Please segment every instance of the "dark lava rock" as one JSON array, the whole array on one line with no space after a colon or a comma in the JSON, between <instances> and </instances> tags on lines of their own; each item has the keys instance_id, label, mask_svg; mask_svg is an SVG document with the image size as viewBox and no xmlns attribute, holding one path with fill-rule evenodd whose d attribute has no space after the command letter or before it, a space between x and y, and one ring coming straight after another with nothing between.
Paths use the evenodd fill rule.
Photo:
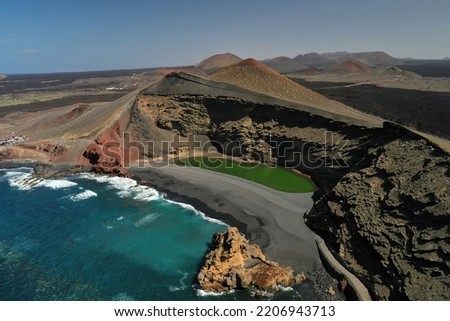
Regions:
<instances>
[{"instance_id":1,"label":"dark lava rock","mask_svg":"<svg viewBox=\"0 0 450 321\"><path fill-rule=\"evenodd\" d=\"M317 202L314 209L305 216L308 224L328 237L341 260L366 283L376 297L380 299L437 300L450 300L450 157L424 140L407 136L403 136L371 150L365 156L365 165L350 169L330 191Z\"/></svg>"}]
</instances>

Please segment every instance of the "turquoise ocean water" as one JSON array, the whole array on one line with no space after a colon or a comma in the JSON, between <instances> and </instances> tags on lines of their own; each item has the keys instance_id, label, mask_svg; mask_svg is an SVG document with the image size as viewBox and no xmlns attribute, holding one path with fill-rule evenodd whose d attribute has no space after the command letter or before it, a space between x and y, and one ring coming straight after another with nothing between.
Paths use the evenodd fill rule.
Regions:
<instances>
[{"instance_id":1,"label":"turquoise ocean water","mask_svg":"<svg viewBox=\"0 0 450 321\"><path fill-rule=\"evenodd\" d=\"M252 299L250 292L232 293L220 296L206 296L196 288L195 277L213 234L227 228L223 223L209 218L189 205L170 201L154 189L138 185L131 179L80 174L66 179L46 180L32 183L30 188L28 181L32 170L28 168L14 169L0 169L0 300L200 300L211 299L230 300L237 299L241 300ZM294 299L297 294L292 293L287 296L282 290L275 298Z\"/></svg>"}]
</instances>

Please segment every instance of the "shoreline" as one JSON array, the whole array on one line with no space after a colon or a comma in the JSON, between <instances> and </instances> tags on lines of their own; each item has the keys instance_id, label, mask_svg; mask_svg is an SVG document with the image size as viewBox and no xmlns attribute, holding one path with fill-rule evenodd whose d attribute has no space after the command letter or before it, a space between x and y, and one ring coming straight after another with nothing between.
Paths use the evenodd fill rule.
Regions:
<instances>
[{"instance_id":1,"label":"shoreline","mask_svg":"<svg viewBox=\"0 0 450 321\"><path fill-rule=\"evenodd\" d=\"M236 226L251 242L259 245L268 259L293 267L297 273L304 272L308 279L316 282L314 267L322 264L319 251L316 244L317 235L306 226L303 219L303 214L313 206L312 193L290 193L277 191L263 185L234 176L192 167L185 168L172 165L165 168L128 168L131 178L141 185L145 185L154 188L164 194L165 198L171 201L189 204L199 211L203 212L207 217L219 220L230 226ZM26 167L33 168L36 175L45 179L64 177L81 172L89 172L89 168L72 166L65 164L51 164L36 162L31 163L10 161L0 163L0 168L11 168Z\"/></svg>"},{"instance_id":2,"label":"shoreline","mask_svg":"<svg viewBox=\"0 0 450 321\"><path fill-rule=\"evenodd\" d=\"M314 279L313 267L316 263L321 265L320 256L315 241L318 236L307 227L303 219L303 214L313 206L312 193L290 193L277 191L263 185L234 176L192 167L180 167L171 165L165 168L146 167L144 168L132 167L128 169L132 178L139 184L151 187L166 195L169 200L188 204L202 212L208 217L219 220L231 226L236 226L250 241L259 245L267 257L283 265L291 265L298 274L303 271L310 279ZM0 161L0 168L13 168L26 167L33 168L36 175L45 179L60 177L66 177L81 172L89 172L89 168L81 168L67 164L50 164L39 162L14 161Z\"/></svg>"},{"instance_id":3,"label":"shoreline","mask_svg":"<svg viewBox=\"0 0 450 321\"><path fill-rule=\"evenodd\" d=\"M190 204L210 218L218 219L231 226L236 226L250 241L259 245L267 257L283 265L290 265L298 272L304 271L309 277L313 279L313 265L321 264L319 252L315 243L317 236L304 223L303 214L313 206L312 193L289 193L277 191L263 185L240 178L220 173L192 167L180 167L171 165L165 168L155 168L151 167L141 168L129 168L132 178L143 184L150 186L164 193L172 200Z\"/></svg>"}]
</instances>

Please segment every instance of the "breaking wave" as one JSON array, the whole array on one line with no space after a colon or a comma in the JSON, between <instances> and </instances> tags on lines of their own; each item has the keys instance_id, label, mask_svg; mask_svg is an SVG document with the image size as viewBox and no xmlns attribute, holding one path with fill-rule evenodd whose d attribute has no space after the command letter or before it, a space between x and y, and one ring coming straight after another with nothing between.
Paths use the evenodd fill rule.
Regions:
<instances>
[{"instance_id":1,"label":"breaking wave","mask_svg":"<svg viewBox=\"0 0 450 321\"><path fill-rule=\"evenodd\" d=\"M158 191L154 189L147 186L140 185L134 180L129 178L115 177L101 176L90 174L82 174L77 176L82 178L96 181L100 183L105 183L109 185L111 189L118 191L116 193L119 197L124 198L131 198L135 200L146 202L150 202L162 198Z\"/></svg>"},{"instance_id":2,"label":"breaking wave","mask_svg":"<svg viewBox=\"0 0 450 321\"><path fill-rule=\"evenodd\" d=\"M78 194L70 196L69 199L70 199L75 202L77 202L82 201L88 199L92 197L97 197L97 193L94 192L90 190L86 190Z\"/></svg>"},{"instance_id":3,"label":"breaking wave","mask_svg":"<svg viewBox=\"0 0 450 321\"><path fill-rule=\"evenodd\" d=\"M72 187L78 185L77 183L64 179L45 179L38 177L32 175L34 169L30 168L19 168L13 170L7 171L2 176L2 180L8 180L9 185L20 190L30 190L36 187L42 187L49 188L54 190Z\"/></svg>"},{"instance_id":4,"label":"breaking wave","mask_svg":"<svg viewBox=\"0 0 450 321\"><path fill-rule=\"evenodd\" d=\"M148 214L136 222L135 221L135 225L136 227L148 225L149 224L156 220L160 215L161 214Z\"/></svg>"},{"instance_id":5,"label":"breaking wave","mask_svg":"<svg viewBox=\"0 0 450 321\"><path fill-rule=\"evenodd\" d=\"M196 209L192 205L184 203L173 201L165 199L168 202L172 204L175 204L183 208L193 212L200 217L205 220L216 224L228 226L227 224L221 221L207 216L202 212Z\"/></svg>"},{"instance_id":6,"label":"breaking wave","mask_svg":"<svg viewBox=\"0 0 450 321\"><path fill-rule=\"evenodd\" d=\"M228 226L228 225L221 221L207 216L202 212L196 209L191 205L166 199L163 194L158 192L157 190L147 186L140 185L134 180L129 178L115 177L103 176L86 173L78 175L78 177L108 184L110 188L116 190L117 195L122 198L131 198L138 201L149 202L161 199L169 203L177 205L185 209L193 212L194 214L199 216L203 219L212 223ZM152 218L148 218L146 224L151 223L156 217ZM137 224L141 221L139 221L134 224Z\"/></svg>"}]
</instances>

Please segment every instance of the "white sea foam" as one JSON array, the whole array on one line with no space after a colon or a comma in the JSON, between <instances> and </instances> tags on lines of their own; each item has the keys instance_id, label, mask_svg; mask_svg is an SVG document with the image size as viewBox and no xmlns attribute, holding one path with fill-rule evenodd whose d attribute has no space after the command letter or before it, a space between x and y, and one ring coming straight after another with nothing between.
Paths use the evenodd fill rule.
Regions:
<instances>
[{"instance_id":1,"label":"white sea foam","mask_svg":"<svg viewBox=\"0 0 450 321\"><path fill-rule=\"evenodd\" d=\"M6 171L2 177L6 179L7 178L13 177L16 176L20 176L24 174L32 174L28 172L18 171L7 171L7 173Z\"/></svg>"},{"instance_id":2,"label":"white sea foam","mask_svg":"<svg viewBox=\"0 0 450 321\"><path fill-rule=\"evenodd\" d=\"M98 194L90 190L86 190L78 194L74 195L73 195L69 197L72 201L77 202L88 199L92 197L96 197L97 195Z\"/></svg>"},{"instance_id":3,"label":"white sea foam","mask_svg":"<svg viewBox=\"0 0 450 321\"><path fill-rule=\"evenodd\" d=\"M89 174L83 174L78 176L87 179L94 180L100 183L105 183L109 185L111 189L117 190L117 195L122 198L131 198L139 201L148 202L161 198L157 190L154 189L147 186L140 185L134 180L129 178L115 177L101 176Z\"/></svg>"},{"instance_id":4,"label":"white sea foam","mask_svg":"<svg viewBox=\"0 0 450 321\"><path fill-rule=\"evenodd\" d=\"M122 292L115 295L112 299L112 301L134 301L134 298L126 293Z\"/></svg>"},{"instance_id":5,"label":"white sea foam","mask_svg":"<svg viewBox=\"0 0 450 321\"><path fill-rule=\"evenodd\" d=\"M32 171L26 172L12 171L6 173L8 182L10 186L16 188L20 190L29 190L33 187L30 183L30 182L32 178Z\"/></svg>"},{"instance_id":6,"label":"white sea foam","mask_svg":"<svg viewBox=\"0 0 450 321\"><path fill-rule=\"evenodd\" d=\"M188 204L165 199L166 201L170 203L175 204L185 209L189 210L193 212L200 217L205 220L216 224L228 226L227 224L221 221L207 216L202 212L196 209L192 205Z\"/></svg>"},{"instance_id":7,"label":"white sea foam","mask_svg":"<svg viewBox=\"0 0 450 321\"><path fill-rule=\"evenodd\" d=\"M291 287L287 287L280 285L278 285L274 287L275 291L285 292L296 291Z\"/></svg>"},{"instance_id":8,"label":"white sea foam","mask_svg":"<svg viewBox=\"0 0 450 321\"><path fill-rule=\"evenodd\" d=\"M12 172L16 171L21 172L33 172L33 168L27 167L18 167L16 168L0 168L0 172Z\"/></svg>"},{"instance_id":9,"label":"white sea foam","mask_svg":"<svg viewBox=\"0 0 450 321\"><path fill-rule=\"evenodd\" d=\"M225 295L232 294L236 291L232 290L225 292L203 291L205 290L200 289L196 289L196 295L202 297L215 296L213 297L221 296Z\"/></svg>"},{"instance_id":10,"label":"white sea foam","mask_svg":"<svg viewBox=\"0 0 450 321\"><path fill-rule=\"evenodd\" d=\"M186 271L183 275L183 276L179 281L179 285L177 286L170 285L169 287L169 291L171 292L175 292L183 290L185 290L188 286L186 283L186 281L189 275Z\"/></svg>"},{"instance_id":11,"label":"white sea foam","mask_svg":"<svg viewBox=\"0 0 450 321\"><path fill-rule=\"evenodd\" d=\"M78 184L74 182L68 180L52 179L48 179L40 182L35 185L37 187L44 187L49 188L54 190L67 188L71 187L79 185Z\"/></svg>"},{"instance_id":12,"label":"white sea foam","mask_svg":"<svg viewBox=\"0 0 450 321\"><path fill-rule=\"evenodd\" d=\"M128 178L95 175L88 173L79 174L78 177L86 179L94 180L101 183L107 183L113 189L117 190L117 195L122 198L130 198L145 202L150 202L161 198L170 203L175 204L183 208L193 212L205 220L216 224L228 226L227 224L219 220L208 217L202 212L197 210L191 205L166 199L164 194L160 193L156 190L147 186L139 185L135 180Z\"/></svg>"},{"instance_id":13,"label":"white sea foam","mask_svg":"<svg viewBox=\"0 0 450 321\"><path fill-rule=\"evenodd\" d=\"M78 185L77 183L68 180L60 179L44 179L39 177L35 177L32 175L33 169L29 168L21 168L6 172L2 179L7 179L10 186L22 190L28 190L32 189L36 187L44 187L56 190L57 189L67 188Z\"/></svg>"},{"instance_id":14,"label":"white sea foam","mask_svg":"<svg viewBox=\"0 0 450 321\"><path fill-rule=\"evenodd\" d=\"M160 215L161 214L157 214L153 213L155 214L149 214L140 219L136 222L135 221L135 226L139 227L140 226L144 226L149 224L156 220Z\"/></svg>"},{"instance_id":15,"label":"white sea foam","mask_svg":"<svg viewBox=\"0 0 450 321\"><path fill-rule=\"evenodd\" d=\"M3 170L5 173L0 177L0 182L8 180L14 177L19 177L24 175L26 173L22 172L14 171L10 171L6 172L7 171Z\"/></svg>"}]
</instances>

